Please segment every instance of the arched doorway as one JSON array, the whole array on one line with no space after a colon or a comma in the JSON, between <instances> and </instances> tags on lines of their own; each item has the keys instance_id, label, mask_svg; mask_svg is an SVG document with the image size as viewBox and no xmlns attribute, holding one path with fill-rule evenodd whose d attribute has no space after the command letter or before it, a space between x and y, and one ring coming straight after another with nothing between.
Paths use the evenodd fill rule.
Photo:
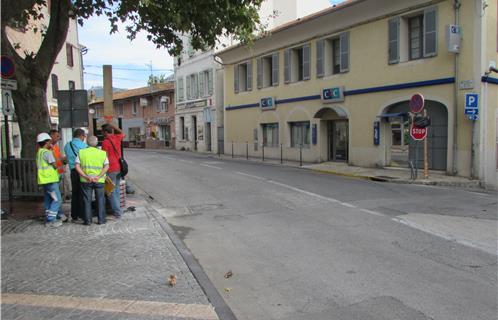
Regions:
<instances>
[{"instance_id":1,"label":"arched doorway","mask_svg":"<svg viewBox=\"0 0 498 320\"><path fill-rule=\"evenodd\" d=\"M347 113L340 107L324 107L317 112L314 116L314 118L320 118L320 130L319 134L321 143L322 154L322 158L327 161L334 161L347 162L349 158L349 123Z\"/></svg>"},{"instance_id":2,"label":"arched doorway","mask_svg":"<svg viewBox=\"0 0 498 320\"><path fill-rule=\"evenodd\" d=\"M387 161L387 165L402 166L407 166L409 160L419 168L423 168L423 141L417 142L411 139L409 132L410 127L408 114L409 110L408 101L404 101L388 106L381 116L387 127L386 133L390 136L386 137L388 152ZM447 170L448 121L448 115L446 107L442 104L436 101L426 100L425 107L427 114L431 120L431 124L428 130L428 157L429 169L434 170Z\"/></svg>"}]
</instances>

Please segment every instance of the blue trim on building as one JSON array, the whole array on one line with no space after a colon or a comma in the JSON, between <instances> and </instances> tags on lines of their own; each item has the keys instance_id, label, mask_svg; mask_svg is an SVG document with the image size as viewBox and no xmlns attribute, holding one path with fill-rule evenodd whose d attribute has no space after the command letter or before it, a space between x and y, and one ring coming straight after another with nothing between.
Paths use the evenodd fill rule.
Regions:
<instances>
[{"instance_id":1,"label":"blue trim on building","mask_svg":"<svg viewBox=\"0 0 498 320\"><path fill-rule=\"evenodd\" d=\"M393 85L382 86L362 89L350 90L345 91L344 94L345 96L349 95L353 95L369 93L386 91L399 90L403 89L419 87L436 85L445 84L450 84L455 82L455 77L449 77L451 78L446 78L431 80L415 82L405 83Z\"/></svg>"},{"instance_id":2,"label":"blue trim on building","mask_svg":"<svg viewBox=\"0 0 498 320\"><path fill-rule=\"evenodd\" d=\"M482 76L481 81L484 82L495 84L498 84L498 78L495 78L487 76Z\"/></svg>"},{"instance_id":3,"label":"blue trim on building","mask_svg":"<svg viewBox=\"0 0 498 320\"><path fill-rule=\"evenodd\" d=\"M253 104L249 104L234 106L229 106L224 109L228 111L231 110L235 110L247 108L259 107L261 105L258 103L251 103Z\"/></svg>"},{"instance_id":4,"label":"blue trim on building","mask_svg":"<svg viewBox=\"0 0 498 320\"><path fill-rule=\"evenodd\" d=\"M313 95L311 96L307 96L292 98L277 100L274 102L277 104L281 104L297 102L304 101L315 100L319 100L321 99L321 95Z\"/></svg>"},{"instance_id":5,"label":"blue trim on building","mask_svg":"<svg viewBox=\"0 0 498 320\"><path fill-rule=\"evenodd\" d=\"M344 91L344 96L348 96L353 95L370 93L386 91L399 90L410 88L414 88L418 87L438 85L445 84L450 84L455 82L455 77L450 77L448 78L443 78L439 79L422 81L383 86L360 89L350 90ZM320 100L322 95L312 95L310 96L306 96L276 100L274 104L281 104L313 100ZM259 103L248 104L235 106L229 106L224 109L228 111L248 108L259 107ZM482 77L483 81L498 84L498 79L489 77Z\"/></svg>"}]
</instances>

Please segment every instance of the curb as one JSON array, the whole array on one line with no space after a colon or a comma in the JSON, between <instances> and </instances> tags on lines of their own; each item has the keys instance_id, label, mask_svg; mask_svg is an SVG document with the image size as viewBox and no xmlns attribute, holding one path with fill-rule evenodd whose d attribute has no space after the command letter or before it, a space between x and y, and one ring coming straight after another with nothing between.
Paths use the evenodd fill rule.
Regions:
<instances>
[{"instance_id":1,"label":"curb","mask_svg":"<svg viewBox=\"0 0 498 320\"><path fill-rule=\"evenodd\" d=\"M160 213L149 205L145 206L151 215L170 239L182 257L189 269L209 300L220 320L237 320L233 312L227 304L216 288L202 268L202 267L183 242L176 234L167 221ZM148 199L144 199L150 203Z\"/></svg>"}]
</instances>

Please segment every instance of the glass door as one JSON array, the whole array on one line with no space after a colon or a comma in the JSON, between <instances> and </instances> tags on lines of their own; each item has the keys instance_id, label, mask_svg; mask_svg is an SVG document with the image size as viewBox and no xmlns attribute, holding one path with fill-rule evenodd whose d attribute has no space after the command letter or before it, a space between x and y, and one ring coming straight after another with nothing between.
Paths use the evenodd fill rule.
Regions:
<instances>
[{"instance_id":1,"label":"glass door","mask_svg":"<svg viewBox=\"0 0 498 320\"><path fill-rule=\"evenodd\" d=\"M333 120L330 124L329 132L330 146L330 160L335 161L348 161L348 120Z\"/></svg>"}]
</instances>

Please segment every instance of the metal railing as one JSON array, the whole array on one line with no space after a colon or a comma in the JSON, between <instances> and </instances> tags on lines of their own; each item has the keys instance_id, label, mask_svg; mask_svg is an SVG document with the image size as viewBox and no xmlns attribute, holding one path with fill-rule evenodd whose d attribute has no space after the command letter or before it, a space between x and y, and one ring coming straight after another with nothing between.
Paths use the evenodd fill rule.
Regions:
<instances>
[{"instance_id":1,"label":"metal railing","mask_svg":"<svg viewBox=\"0 0 498 320\"><path fill-rule=\"evenodd\" d=\"M259 159L264 162L272 160L280 162L282 164L285 162L291 162L298 163L301 167L305 161L310 161L310 149L309 145L286 146L282 144L267 145L262 143L247 142L233 142L231 141L227 143L227 153L222 153L219 147L218 151L218 155L220 158L223 154L232 158L245 158L246 160L253 159Z\"/></svg>"},{"instance_id":2,"label":"metal railing","mask_svg":"<svg viewBox=\"0 0 498 320\"><path fill-rule=\"evenodd\" d=\"M37 183L37 171L35 159L23 158L15 158L10 160L2 159L1 166L1 177L2 193L7 193L7 190L12 197L42 196L43 194Z\"/></svg>"}]
</instances>

